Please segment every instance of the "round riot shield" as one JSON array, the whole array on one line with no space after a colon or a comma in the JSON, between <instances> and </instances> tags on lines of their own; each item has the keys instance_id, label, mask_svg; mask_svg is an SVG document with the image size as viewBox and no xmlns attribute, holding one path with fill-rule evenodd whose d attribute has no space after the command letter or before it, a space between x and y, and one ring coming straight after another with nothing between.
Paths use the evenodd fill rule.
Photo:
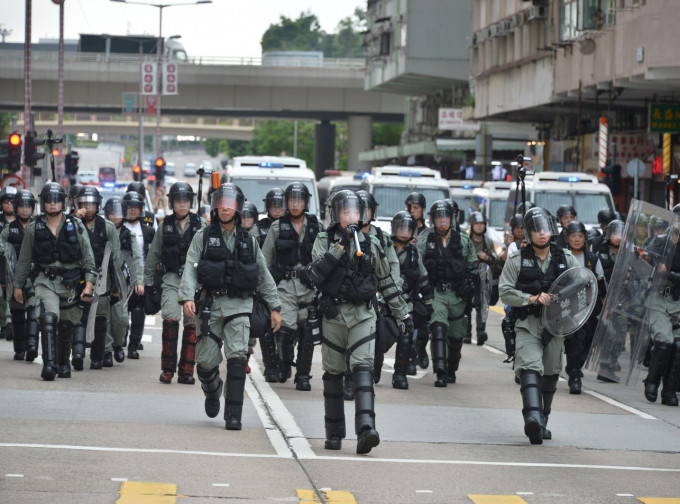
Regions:
<instances>
[{"instance_id":1,"label":"round riot shield","mask_svg":"<svg viewBox=\"0 0 680 504\"><path fill-rule=\"evenodd\" d=\"M596 277L590 270L584 267L572 267L561 274L552 285L548 292L550 299L550 304L544 306L542 312L542 322L547 331L556 336L567 336L579 330L589 318L595 306L598 290Z\"/></svg>"}]
</instances>

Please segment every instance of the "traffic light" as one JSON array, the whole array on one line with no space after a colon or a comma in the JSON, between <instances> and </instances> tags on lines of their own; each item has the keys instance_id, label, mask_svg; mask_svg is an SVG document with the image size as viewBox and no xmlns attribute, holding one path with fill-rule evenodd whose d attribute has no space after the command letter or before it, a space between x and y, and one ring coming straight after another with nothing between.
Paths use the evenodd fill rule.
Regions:
<instances>
[{"instance_id":1,"label":"traffic light","mask_svg":"<svg viewBox=\"0 0 680 504\"><path fill-rule=\"evenodd\" d=\"M21 168L21 157L22 145L21 136L17 133L11 133L8 140L7 151L7 165L10 172L18 172Z\"/></svg>"},{"instance_id":2,"label":"traffic light","mask_svg":"<svg viewBox=\"0 0 680 504\"><path fill-rule=\"evenodd\" d=\"M166 163L162 157L158 157L155 161L155 174L156 184L161 183L164 179L164 174Z\"/></svg>"},{"instance_id":3,"label":"traffic light","mask_svg":"<svg viewBox=\"0 0 680 504\"><path fill-rule=\"evenodd\" d=\"M38 152L37 148L45 144L45 139L37 138L35 132L30 132L25 136L24 149L24 162L27 166L34 167L37 163L37 162L45 157L45 152Z\"/></svg>"},{"instance_id":4,"label":"traffic light","mask_svg":"<svg viewBox=\"0 0 680 504\"><path fill-rule=\"evenodd\" d=\"M72 151L65 156L65 174L73 176L77 174L78 170L78 163L79 157L77 151Z\"/></svg>"},{"instance_id":5,"label":"traffic light","mask_svg":"<svg viewBox=\"0 0 680 504\"><path fill-rule=\"evenodd\" d=\"M132 167L133 175L133 180L136 181L142 181L143 179L141 168L139 165L136 165Z\"/></svg>"}]
</instances>

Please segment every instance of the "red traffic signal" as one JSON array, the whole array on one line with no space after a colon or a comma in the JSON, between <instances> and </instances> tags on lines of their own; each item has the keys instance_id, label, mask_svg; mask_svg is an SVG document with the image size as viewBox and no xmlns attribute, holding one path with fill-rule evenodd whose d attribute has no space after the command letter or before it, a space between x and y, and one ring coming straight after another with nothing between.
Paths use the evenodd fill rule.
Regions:
<instances>
[{"instance_id":1,"label":"red traffic signal","mask_svg":"<svg viewBox=\"0 0 680 504\"><path fill-rule=\"evenodd\" d=\"M164 168L165 166L165 162L163 158L162 157L158 157L155 161L155 166L158 168Z\"/></svg>"},{"instance_id":2,"label":"red traffic signal","mask_svg":"<svg viewBox=\"0 0 680 504\"><path fill-rule=\"evenodd\" d=\"M14 173L18 172L21 168L21 163L22 145L21 136L17 133L11 133L7 141L7 155L6 159L8 170Z\"/></svg>"},{"instance_id":3,"label":"red traffic signal","mask_svg":"<svg viewBox=\"0 0 680 504\"><path fill-rule=\"evenodd\" d=\"M17 133L11 133L9 137L9 146L12 147L20 147L21 145L21 136Z\"/></svg>"},{"instance_id":4,"label":"red traffic signal","mask_svg":"<svg viewBox=\"0 0 680 504\"><path fill-rule=\"evenodd\" d=\"M139 165L136 165L132 167L133 175L133 180L136 181L142 181L142 177L141 168Z\"/></svg>"}]
</instances>

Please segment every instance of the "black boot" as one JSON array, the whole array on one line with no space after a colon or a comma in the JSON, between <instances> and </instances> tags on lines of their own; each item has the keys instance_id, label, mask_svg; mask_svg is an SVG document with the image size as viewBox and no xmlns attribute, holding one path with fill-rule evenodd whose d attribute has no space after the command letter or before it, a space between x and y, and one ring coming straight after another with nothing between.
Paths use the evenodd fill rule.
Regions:
<instances>
[{"instance_id":1,"label":"black boot","mask_svg":"<svg viewBox=\"0 0 680 504\"><path fill-rule=\"evenodd\" d=\"M295 355L296 332L289 328L283 326L275 334L275 338L277 347L278 361L277 379L279 383L284 383L290 378L292 373L291 370L294 363Z\"/></svg>"},{"instance_id":2,"label":"black boot","mask_svg":"<svg viewBox=\"0 0 680 504\"><path fill-rule=\"evenodd\" d=\"M366 364L358 364L353 371L355 386L355 429L357 436L357 443L356 454L366 454L370 452L372 448L378 445L380 441L378 433L375 428L373 375L371 367Z\"/></svg>"},{"instance_id":3,"label":"black boot","mask_svg":"<svg viewBox=\"0 0 680 504\"><path fill-rule=\"evenodd\" d=\"M463 342L461 339L447 338L448 351L447 366L448 366L447 383L456 383L456 375L462 355L461 353Z\"/></svg>"},{"instance_id":4,"label":"black boot","mask_svg":"<svg viewBox=\"0 0 680 504\"><path fill-rule=\"evenodd\" d=\"M51 312L44 312L40 318L42 340L43 368L40 376L46 381L53 381L57 374L57 347L56 343L58 319L57 315Z\"/></svg>"},{"instance_id":5,"label":"black boot","mask_svg":"<svg viewBox=\"0 0 680 504\"><path fill-rule=\"evenodd\" d=\"M427 352L427 345L429 341L428 333L426 328L422 328L418 330L416 342L418 361L418 365L423 369L427 369L429 366L429 358Z\"/></svg>"},{"instance_id":6,"label":"black boot","mask_svg":"<svg viewBox=\"0 0 680 504\"><path fill-rule=\"evenodd\" d=\"M241 430L242 427L241 422L246 374L246 357L229 358L227 364L227 376L225 406L224 419L225 417L225 428L228 430Z\"/></svg>"},{"instance_id":7,"label":"black boot","mask_svg":"<svg viewBox=\"0 0 680 504\"><path fill-rule=\"evenodd\" d=\"M86 328L91 306L91 303L83 303L82 307L83 311L81 315L81 318L75 326L73 331L72 360L73 368L77 371L82 371L84 368L84 360L85 360L87 344L86 339Z\"/></svg>"},{"instance_id":8,"label":"black boot","mask_svg":"<svg viewBox=\"0 0 680 504\"><path fill-rule=\"evenodd\" d=\"M557 383L559 378L559 375L542 376L542 391L543 407L544 421L543 440L551 440L552 436L551 431L547 429L548 418L551 412L551 406L556 390Z\"/></svg>"},{"instance_id":9,"label":"black boot","mask_svg":"<svg viewBox=\"0 0 680 504\"><path fill-rule=\"evenodd\" d=\"M260 349L262 353L262 359L264 366L264 375L265 381L271 383L278 382L277 374L278 362L278 358L276 352L276 345L272 331L267 331L260 339Z\"/></svg>"},{"instance_id":10,"label":"black boot","mask_svg":"<svg viewBox=\"0 0 680 504\"><path fill-rule=\"evenodd\" d=\"M680 379L680 339L675 339L673 346L673 353L672 358L666 369L663 379L663 388L661 394L662 404L670 406L678 406L677 390Z\"/></svg>"},{"instance_id":11,"label":"black boot","mask_svg":"<svg viewBox=\"0 0 680 504\"><path fill-rule=\"evenodd\" d=\"M26 330L25 317L26 315L24 310L16 310L12 309L10 311L12 322L12 329L14 333L13 348L14 346L14 360L24 361L26 354Z\"/></svg>"},{"instance_id":12,"label":"black boot","mask_svg":"<svg viewBox=\"0 0 680 504\"><path fill-rule=\"evenodd\" d=\"M199 365L196 369L205 397L205 401L204 405L207 416L214 419L219 413L220 409L220 399L222 391L223 382L219 375L219 368L214 368L210 370L205 370Z\"/></svg>"},{"instance_id":13,"label":"black boot","mask_svg":"<svg viewBox=\"0 0 680 504\"><path fill-rule=\"evenodd\" d=\"M417 376L417 363L418 357L417 350L415 346L411 340L411 347L409 355L408 364L406 370L406 375L411 376Z\"/></svg>"},{"instance_id":14,"label":"black boot","mask_svg":"<svg viewBox=\"0 0 680 504\"><path fill-rule=\"evenodd\" d=\"M476 329L477 333L477 346L483 346L486 341L488 340L488 336L485 329L486 327L486 323L480 323L482 324L478 324ZM470 326L471 324L472 323L467 324Z\"/></svg>"},{"instance_id":15,"label":"black boot","mask_svg":"<svg viewBox=\"0 0 680 504\"><path fill-rule=\"evenodd\" d=\"M542 444L543 440L544 421L543 416L542 393L542 380L540 375L537 371L523 370L520 375L521 393L523 404L523 415L525 424L524 431L532 444Z\"/></svg>"},{"instance_id":16,"label":"black boot","mask_svg":"<svg viewBox=\"0 0 680 504\"><path fill-rule=\"evenodd\" d=\"M447 383L446 336L447 327L439 323L431 325L431 343L430 343L432 359L433 371L436 375L436 379L434 383L434 387L446 387Z\"/></svg>"},{"instance_id":17,"label":"black boot","mask_svg":"<svg viewBox=\"0 0 680 504\"><path fill-rule=\"evenodd\" d=\"M375 384L379 383L381 379L382 368L384 363L384 353L378 349L378 345L376 343L375 348L374 360L373 375L373 379Z\"/></svg>"},{"instance_id":18,"label":"black boot","mask_svg":"<svg viewBox=\"0 0 680 504\"><path fill-rule=\"evenodd\" d=\"M344 381L343 392L344 400L353 401L355 397L355 390L354 383L353 374L350 368L350 352L346 349L345 355L346 365L346 369L344 375Z\"/></svg>"},{"instance_id":19,"label":"black boot","mask_svg":"<svg viewBox=\"0 0 680 504\"><path fill-rule=\"evenodd\" d=\"M39 335L39 325L36 316L36 311L35 307L27 307L26 312L26 362L33 362L38 355Z\"/></svg>"},{"instance_id":20,"label":"black boot","mask_svg":"<svg viewBox=\"0 0 680 504\"><path fill-rule=\"evenodd\" d=\"M14 340L14 336L13 327L11 323L12 322L7 322L5 326L2 331L6 340L8 341L12 341Z\"/></svg>"},{"instance_id":21,"label":"black boot","mask_svg":"<svg viewBox=\"0 0 680 504\"><path fill-rule=\"evenodd\" d=\"M91 362L90 369L99 370L103 368L103 363L104 359L106 338L107 325L107 321L106 317L100 316L95 317L94 332L94 338L91 344L90 356Z\"/></svg>"},{"instance_id":22,"label":"black boot","mask_svg":"<svg viewBox=\"0 0 680 504\"><path fill-rule=\"evenodd\" d=\"M141 341L143 334L145 319L145 314L142 306L137 306L137 305L130 308L130 316L129 339L127 357L130 359L139 359L138 349L140 351Z\"/></svg>"},{"instance_id":23,"label":"black boot","mask_svg":"<svg viewBox=\"0 0 680 504\"><path fill-rule=\"evenodd\" d=\"M462 341L462 342L466 344L470 344L471 342L471 336L472 330L471 325L469 322L467 328L466 333Z\"/></svg>"},{"instance_id":24,"label":"black boot","mask_svg":"<svg viewBox=\"0 0 680 504\"><path fill-rule=\"evenodd\" d=\"M178 369L178 383L194 385L195 381L194 377L195 359L195 348L197 343L196 328L195 324L185 325L183 330L182 339Z\"/></svg>"},{"instance_id":25,"label":"black boot","mask_svg":"<svg viewBox=\"0 0 680 504\"><path fill-rule=\"evenodd\" d=\"M125 360L125 351L124 351L122 346L114 346L113 349L113 356L116 362L121 363Z\"/></svg>"},{"instance_id":26,"label":"black boot","mask_svg":"<svg viewBox=\"0 0 680 504\"><path fill-rule=\"evenodd\" d=\"M322 378L323 382L324 409L325 413L324 418L326 438L325 445L325 449L332 450L341 450L342 439L345 438L346 432L344 410L343 387L343 374L335 375L325 372Z\"/></svg>"},{"instance_id":27,"label":"black boot","mask_svg":"<svg viewBox=\"0 0 680 504\"><path fill-rule=\"evenodd\" d=\"M413 341L410 334L406 333L407 334L400 334L397 340L395 355L394 371L392 379L392 384L393 388L405 390L409 388L406 372L407 374L409 359L413 345Z\"/></svg>"},{"instance_id":28,"label":"black boot","mask_svg":"<svg viewBox=\"0 0 680 504\"><path fill-rule=\"evenodd\" d=\"M112 352L106 352L104 353L103 362L103 367L107 368L108 367L113 367L113 356Z\"/></svg>"},{"instance_id":29,"label":"black boot","mask_svg":"<svg viewBox=\"0 0 680 504\"><path fill-rule=\"evenodd\" d=\"M71 378L71 370L70 366L71 350L73 331L73 327L72 323L64 321L59 321L58 326L58 341L57 350L58 360L57 365L59 378Z\"/></svg>"},{"instance_id":30,"label":"black boot","mask_svg":"<svg viewBox=\"0 0 680 504\"><path fill-rule=\"evenodd\" d=\"M297 350L296 371L294 382L297 390L304 391L311 391L311 368L314 350L313 336L311 327L304 324L300 329L300 337Z\"/></svg>"},{"instance_id":31,"label":"black boot","mask_svg":"<svg viewBox=\"0 0 680 504\"><path fill-rule=\"evenodd\" d=\"M582 388L582 384L581 379L583 375L580 369L571 369L568 374L569 378L568 382L569 388L569 393L576 395L581 394Z\"/></svg>"},{"instance_id":32,"label":"black boot","mask_svg":"<svg viewBox=\"0 0 680 504\"><path fill-rule=\"evenodd\" d=\"M647 377L644 381L645 385L645 396L648 401L655 402L658 396L658 390L661 380L664 375L667 368L673 357L673 349L672 345L655 341L651 354L649 369Z\"/></svg>"}]
</instances>

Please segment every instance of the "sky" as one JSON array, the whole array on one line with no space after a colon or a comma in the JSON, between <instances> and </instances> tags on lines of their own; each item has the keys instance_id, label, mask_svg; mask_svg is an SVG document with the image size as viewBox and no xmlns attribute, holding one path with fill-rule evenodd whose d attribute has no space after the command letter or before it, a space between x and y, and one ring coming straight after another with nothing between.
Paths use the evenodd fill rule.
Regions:
<instances>
[{"instance_id":1,"label":"sky","mask_svg":"<svg viewBox=\"0 0 680 504\"><path fill-rule=\"evenodd\" d=\"M334 32L340 20L352 15L356 7L366 8L366 0L213 0L213 4L176 6L163 9L163 37L179 35L189 57L207 56L212 57L257 57L261 55L260 39L269 26L278 22L281 15L296 19L302 11L309 11L316 15L323 31ZM120 35L158 35L160 8L144 5L125 4L106 0L64 0L65 19L64 28L66 39L78 39L80 33ZM40 38L59 38L59 7L50 0L32 0L32 42L36 43ZM12 29L12 34L6 37L6 42L23 42L25 33L25 3L18 0L0 0L0 26L5 29ZM194 0L137 0L141 3L177 4Z\"/></svg>"}]
</instances>

